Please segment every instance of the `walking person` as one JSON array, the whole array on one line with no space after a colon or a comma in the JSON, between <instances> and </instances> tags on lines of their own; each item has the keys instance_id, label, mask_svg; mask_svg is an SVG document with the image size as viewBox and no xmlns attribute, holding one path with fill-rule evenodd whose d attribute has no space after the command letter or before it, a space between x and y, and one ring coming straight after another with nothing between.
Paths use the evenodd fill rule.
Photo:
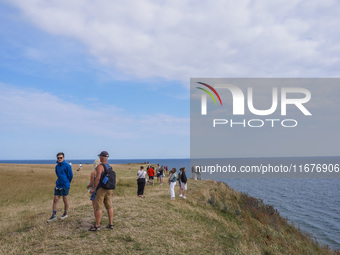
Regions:
<instances>
[{"instance_id":1,"label":"walking person","mask_svg":"<svg viewBox=\"0 0 340 255\"><path fill-rule=\"evenodd\" d=\"M96 168L97 168L99 164L101 164L100 160L98 159L96 159L93 164L93 172L91 172L90 177L90 181L87 187L89 193L93 188L94 190L94 184L96 177ZM92 205L94 210L94 216L95 214L96 209L95 204L95 189L94 191L91 195L90 200L92 201Z\"/></svg>"},{"instance_id":2,"label":"walking person","mask_svg":"<svg viewBox=\"0 0 340 255\"><path fill-rule=\"evenodd\" d=\"M179 171L178 176L177 180L178 178L179 190L179 197L182 197L183 196L182 192L181 181L181 177L183 168L180 168L180 173Z\"/></svg>"},{"instance_id":3,"label":"walking person","mask_svg":"<svg viewBox=\"0 0 340 255\"><path fill-rule=\"evenodd\" d=\"M60 151L57 155L57 164L55 167L55 172L58 178L56 182L56 185L54 191L54 197L53 202L52 215L48 221L47 219L47 222L51 222L57 219L56 215L58 202L61 196L63 197L64 207L64 212L62 216L59 218L62 220L68 217L68 212L69 206L68 197L70 188L70 184L73 178L73 173L71 167L64 159L64 153Z\"/></svg>"},{"instance_id":4,"label":"walking person","mask_svg":"<svg viewBox=\"0 0 340 255\"><path fill-rule=\"evenodd\" d=\"M159 173L160 185L163 185L164 171L164 169L162 165L159 170Z\"/></svg>"},{"instance_id":5,"label":"walking person","mask_svg":"<svg viewBox=\"0 0 340 255\"><path fill-rule=\"evenodd\" d=\"M102 208L104 203L108 216L109 220L109 224L105 227L111 230L114 228L113 221L113 210L111 202L111 196L113 191L112 191L115 187L115 174L111 166L107 162L109 155L107 151L103 151L97 156L99 156L101 164L98 165L96 169L96 178L94 184L94 188L90 192L91 196L95 192L95 223L88 231L100 231L100 226L102 215ZM106 183L113 184L108 188L103 188L106 187Z\"/></svg>"},{"instance_id":6,"label":"walking person","mask_svg":"<svg viewBox=\"0 0 340 255\"><path fill-rule=\"evenodd\" d=\"M141 166L137 173L138 178L137 179L138 190L137 191L137 196L141 197L139 198L144 198L145 179L146 171L145 171L143 166Z\"/></svg>"},{"instance_id":7,"label":"walking person","mask_svg":"<svg viewBox=\"0 0 340 255\"><path fill-rule=\"evenodd\" d=\"M158 164L156 170L157 184L160 182L160 167L161 169L160 164Z\"/></svg>"},{"instance_id":8,"label":"walking person","mask_svg":"<svg viewBox=\"0 0 340 255\"><path fill-rule=\"evenodd\" d=\"M170 175L168 181L168 182L170 186L170 194L171 200L175 200L175 193L174 189L176 184L177 178L176 168L174 168L170 171Z\"/></svg>"},{"instance_id":9,"label":"walking person","mask_svg":"<svg viewBox=\"0 0 340 255\"><path fill-rule=\"evenodd\" d=\"M181 188L181 192L182 192L180 196L181 197L184 199L186 199L185 192L186 194L187 188L187 184L186 169L185 167L184 167L180 169L181 173L181 178L180 176L181 182L180 181Z\"/></svg>"},{"instance_id":10,"label":"walking person","mask_svg":"<svg viewBox=\"0 0 340 255\"><path fill-rule=\"evenodd\" d=\"M149 180L148 184L152 185L150 184L154 185L154 178L155 172L153 167L151 165L147 171L148 177L149 175Z\"/></svg>"}]
</instances>

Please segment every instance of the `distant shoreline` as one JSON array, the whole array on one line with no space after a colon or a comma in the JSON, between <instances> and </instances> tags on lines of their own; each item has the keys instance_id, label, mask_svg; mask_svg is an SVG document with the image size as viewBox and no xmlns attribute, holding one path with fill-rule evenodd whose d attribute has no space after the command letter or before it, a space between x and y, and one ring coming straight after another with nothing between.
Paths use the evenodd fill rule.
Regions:
<instances>
[{"instance_id":1,"label":"distant shoreline","mask_svg":"<svg viewBox=\"0 0 340 255\"><path fill-rule=\"evenodd\" d=\"M136 159L121 159L109 158L108 162L111 164L118 164L137 163L141 163L148 162L151 164L157 164L161 162L171 161L176 160L190 161L191 160L197 160L197 158L148 158L140 159L142 158ZM284 156L280 157L244 157L224 158L227 160L239 160L254 159L252 160L261 159L285 159L320 158L340 158L340 156ZM15 160L0 160L0 164L55 164L57 160L53 159L19 159ZM66 162L70 162L73 164L80 164L78 163L87 164L92 164L96 157L92 159L67 159L66 157ZM202 159L208 159L206 158L199 158ZM215 158L210 158L213 160Z\"/></svg>"},{"instance_id":2,"label":"distant shoreline","mask_svg":"<svg viewBox=\"0 0 340 255\"><path fill-rule=\"evenodd\" d=\"M191 160L188 158L181 158L175 159L177 158L173 158L169 159L110 159L107 161L111 164L126 164L130 163L145 164L147 162L150 164L156 164L159 162L169 161L176 160ZM55 164L57 160L53 159L49 159L45 160L0 160L0 164ZM92 164L96 158L92 158L94 159L68 159L64 160L67 162L71 162L73 164L80 164L78 163L87 164Z\"/></svg>"}]
</instances>

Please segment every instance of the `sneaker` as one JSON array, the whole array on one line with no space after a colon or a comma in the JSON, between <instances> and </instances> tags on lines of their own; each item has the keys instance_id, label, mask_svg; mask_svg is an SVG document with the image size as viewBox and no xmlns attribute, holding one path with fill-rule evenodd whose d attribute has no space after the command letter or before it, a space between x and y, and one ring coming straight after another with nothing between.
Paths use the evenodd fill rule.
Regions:
<instances>
[{"instance_id":1,"label":"sneaker","mask_svg":"<svg viewBox=\"0 0 340 255\"><path fill-rule=\"evenodd\" d=\"M186 196L182 196L183 199L186 199Z\"/></svg>"},{"instance_id":2,"label":"sneaker","mask_svg":"<svg viewBox=\"0 0 340 255\"><path fill-rule=\"evenodd\" d=\"M183 197L182 193L181 195L180 193L179 197Z\"/></svg>"},{"instance_id":3,"label":"sneaker","mask_svg":"<svg viewBox=\"0 0 340 255\"><path fill-rule=\"evenodd\" d=\"M47 222L51 222L56 220L57 219L56 215L52 215L50 219L47 220Z\"/></svg>"},{"instance_id":4,"label":"sneaker","mask_svg":"<svg viewBox=\"0 0 340 255\"><path fill-rule=\"evenodd\" d=\"M68 217L68 216L65 212L60 218L60 220L62 220Z\"/></svg>"},{"instance_id":5,"label":"sneaker","mask_svg":"<svg viewBox=\"0 0 340 255\"><path fill-rule=\"evenodd\" d=\"M160 185L163 185L163 183L160 183Z\"/></svg>"}]
</instances>

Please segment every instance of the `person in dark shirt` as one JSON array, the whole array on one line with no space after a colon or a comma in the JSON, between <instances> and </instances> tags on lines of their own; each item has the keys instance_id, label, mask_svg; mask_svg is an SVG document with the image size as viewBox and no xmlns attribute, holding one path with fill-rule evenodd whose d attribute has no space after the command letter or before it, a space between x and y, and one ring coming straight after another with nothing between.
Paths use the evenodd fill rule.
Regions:
<instances>
[{"instance_id":1,"label":"person in dark shirt","mask_svg":"<svg viewBox=\"0 0 340 255\"><path fill-rule=\"evenodd\" d=\"M187 185L186 168L184 167L180 169L181 173L180 178L180 183L181 189L180 189L182 193L181 193L180 197L183 197L181 198L186 199L185 192L186 194L187 189Z\"/></svg>"}]
</instances>

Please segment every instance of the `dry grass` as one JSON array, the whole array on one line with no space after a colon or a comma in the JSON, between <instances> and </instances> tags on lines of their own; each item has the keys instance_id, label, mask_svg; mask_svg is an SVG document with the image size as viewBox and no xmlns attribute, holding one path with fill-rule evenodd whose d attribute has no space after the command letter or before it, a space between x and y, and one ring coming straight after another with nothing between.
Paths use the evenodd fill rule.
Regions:
<instances>
[{"instance_id":1,"label":"dry grass","mask_svg":"<svg viewBox=\"0 0 340 255\"><path fill-rule=\"evenodd\" d=\"M288 223L272 207L264 205L261 201L235 191L223 184L211 181L189 181L188 200L178 199L170 202L169 187L166 182L163 186L146 186L145 199L137 198L136 172L140 165L131 164L114 166L117 176L117 187L114 200L114 231L104 229L95 233L87 231L93 221L93 211L86 188L92 169L91 165L85 165L82 171L74 171L74 180L71 185L69 219L48 224L46 221L51 213L54 184L56 179L53 165L23 165L1 164L0 169L0 244L2 248L0 254L166 254L314 254L333 254L325 247L321 247ZM109 223L105 212L103 212L102 227ZM63 204L60 200L58 214L61 215Z\"/></svg>"}]
</instances>

